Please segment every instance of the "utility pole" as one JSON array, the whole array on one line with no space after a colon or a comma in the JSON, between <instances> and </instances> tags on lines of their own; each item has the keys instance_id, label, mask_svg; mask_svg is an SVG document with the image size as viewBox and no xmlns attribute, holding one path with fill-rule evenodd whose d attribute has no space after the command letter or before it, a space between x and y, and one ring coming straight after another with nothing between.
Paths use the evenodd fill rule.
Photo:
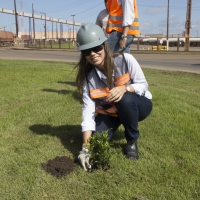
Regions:
<instances>
[{"instance_id":1,"label":"utility pole","mask_svg":"<svg viewBox=\"0 0 200 200\"><path fill-rule=\"evenodd\" d=\"M17 16L18 14L16 10L16 0L14 0L14 4L15 16L16 32L16 39L18 36L18 20Z\"/></svg>"},{"instance_id":2,"label":"utility pole","mask_svg":"<svg viewBox=\"0 0 200 200\"><path fill-rule=\"evenodd\" d=\"M35 27L34 16L34 12L33 3L32 5L32 10L33 24L33 30L34 40L35 40ZM35 42L35 41L34 41L34 42Z\"/></svg>"},{"instance_id":3,"label":"utility pole","mask_svg":"<svg viewBox=\"0 0 200 200\"><path fill-rule=\"evenodd\" d=\"M49 29L47 25L47 37L49 40Z\"/></svg>"},{"instance_id":4,"label":"utility pole","mask_svg":"<svg viewBox=\"0 0 200 200\"><path fill-rule=\"evenodd\" d=\"M52 49L53 39L53 16L52 19L52 36L51 43L51 47Z\"/></svg>"},{"instance_id":5,"label":"utility pole","mask_svg":"<svg viewBox=\"0 0 200 200\"><path fill-rule=\"evenodd\" d=\"M21 16L21 32L22 36L24 32L24 23L23 16ZM20 5L21 13L23 13L23 4L22 0L20 0Z\"/></svg>"},{"instance_id":6,"label":"utility pole","mask_svg":"<svg viewBox=\"0 0 200 200\"><path fill-rule=\"evenodd\" d=\"M73 42L74 40L74 16L76 15L71 15L73 18Z\"/></svg>"},{"instance_id":7,"label":"utility pole","mask_svg":"<svg viewBox=\"0 0 200 200\"><path fill-rule=\"evenodd\" d=\"M32 40L32 32L31 21L31 17L29 17L29 42L31 38Z\"/></svg>"},{"instance_id":8,"label":"utility pole","mask_svg":"<svg viewBox=\"0 0 200 200\"><path fill-rule=\"evenodd\" d=\"M168 50L169 42L168 38L169 34L169 0L168 0L168 4L167 15L167 42L166 40L167 52Z\"/></svg>"},{"instance_id":9,"label":"utility pole","mask_svg":"<svg viewBox=\"0 0 200 200\"><path fill-rule=\"evenodd\" d=\"M52 41L53 39L53 17L52 19Z\"/></svg>"},{"instance_id":10,"label":"utility pole","mask_svg":"<svg viewBox=\"0 0 200 200\"><path fill-rule=\"evenodd\" d=\"M64 24L60 23L60 38L63 38L63 25Z\"/></svg>"},{"instance_id":11,"label":"utility pole","mask_svg":"<svg viewBox=\"0 0 200 200\"><path fill-rule=\"evenodd\" d=\"M188 0L187 3L187 11L186 16L185 31L185 44L184 49L185 51L189 51L189 47L190 43L189 41L191 24L191 14L192 0Z\"/></svg>"},{"instance_id":12,"label":"utility pole","mask_svg":"<svg viewBox=\"0 0 200 200\"><path fill-rule=\"evenodd\" d=\"M56 39L58 39L58 32L57 25L57 21L56 23Z\"/></svg>"},{"instance_id":13,"label":"utility pole","mask_svg":"<svg viewBox=\"0 0 200 200\"><path fill-rule=\"evenodd\" d=\"M71 27L69 25L68 29L69 27L69 37L71 40Z\"/></svg>"},{"instance_id":14,"label":"utility pole","mask_svg":"<svg viewBox=\"0 0 200 200\"><path fill-rule=\"evenodd\" d=\"M44 24L45 32L45 42L47 38L46 35L47 37L46 32L46 13L44 12L40 12L40 13L45 15L45 26Z\"/></svg>"},{"instance_id":15,"label":"utility pole","mask_svg":"<svg viewBox=\"0 0 200 200\"><path fill-rule=\"evenodd\" d=\"M46 30L46 12L45 14L45 41L47 37Z\"/></svg>"}]
</instances>

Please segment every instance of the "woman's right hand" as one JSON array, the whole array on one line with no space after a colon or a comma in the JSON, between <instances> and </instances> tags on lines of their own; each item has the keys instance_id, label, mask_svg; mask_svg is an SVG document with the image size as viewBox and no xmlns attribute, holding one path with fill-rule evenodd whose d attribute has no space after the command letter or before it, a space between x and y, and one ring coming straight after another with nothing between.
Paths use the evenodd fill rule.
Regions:
<instances>
[{"instance_id":1,"label":"woman's right hand","mask_svg":"<svg viewBox=\"0 0 200 200\"><path fill-rule=\"evenodd\" d=\"M108 96L106 97L106 101L110 102L114 101L114 103L119 102L122 98L124 94L126 91L126 87L124 84L123 86L119 86L112 88L109 92Z\"/></svg>"}]
</instances>

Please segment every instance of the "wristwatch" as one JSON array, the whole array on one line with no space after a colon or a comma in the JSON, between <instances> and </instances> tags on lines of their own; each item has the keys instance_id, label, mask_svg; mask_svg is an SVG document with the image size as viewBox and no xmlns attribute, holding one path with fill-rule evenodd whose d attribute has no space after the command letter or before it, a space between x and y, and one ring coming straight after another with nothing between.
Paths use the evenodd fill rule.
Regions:
<instances>
[{"instance_id":1,"label":"wristwatch","mask_svg":"<svg viewBox=\"0 0 200 200\"><path fill-rule=\"evenodd\" d=\"M126 38L127 38L127 35L121 35L121 39Z\"/></svg>"},{"instance_id":2,"label":"wristwatch","mask_svg":"<svg viewBox=\"0 0 200 200\"><path fill-rule=\"evenodd\" d=\"M130 85L126 86L126 92L130 92L130 86L128 86Z\"/></svg>"}]
</instances>

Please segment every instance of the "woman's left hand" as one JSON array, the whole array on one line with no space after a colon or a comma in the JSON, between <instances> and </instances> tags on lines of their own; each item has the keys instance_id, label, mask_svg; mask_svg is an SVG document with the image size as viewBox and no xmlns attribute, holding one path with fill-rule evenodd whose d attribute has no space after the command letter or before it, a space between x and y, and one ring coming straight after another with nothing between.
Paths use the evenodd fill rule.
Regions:
<instances>
[{"instance_id":1,"label":"woman's left hand","mask_svg":"<svg viewBox=\"0 0 200 200\"><path fill-rule=\"evenodd\" d=\"M119 42L120 48L122 49L126 48L126 46L127 38L122 38Z\"/></svg>"},{"instance_id":2,"label":"woman's left hand","mask_svg":"<svg viewBox=\"0 0 200 200\"><path fill-rule=\"evenodd\" d=\"M111 102L115 101L114 102L114 103L119 102L122 98L125 92L126 92L126 88L124 84L123 86L120 86L112 88L109 92L108 96L106 97L106 101Z\"/></svg>"}]
</instances>

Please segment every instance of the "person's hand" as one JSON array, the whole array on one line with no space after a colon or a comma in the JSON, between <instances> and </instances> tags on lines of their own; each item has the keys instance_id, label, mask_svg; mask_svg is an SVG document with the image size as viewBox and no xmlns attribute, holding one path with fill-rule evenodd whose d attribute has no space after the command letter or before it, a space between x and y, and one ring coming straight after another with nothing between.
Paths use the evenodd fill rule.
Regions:
<instances>
[{"instance_id":1,"label":"person's hand","mask_svg":"<svg viewBox=\"0 0 200 200\"><path fill-rule=\"evenodd\" d=\"M123 84L123 86L119 86L112 88L109 92L108 96L106 97L106 101L110 102L114 101L114 103L119 102L122 98L125 92L126 92L126 88Z\"/></svg>"},{"instance_id":2,"label":"person's hand","mask_svg":"<svg viewBox=\"0 0 200 200\"><path fill-rule=\"evenodd\" d=\"M88 145L87 144L83 144L82 149L79 153L78 159L79 159L81 165L84 169L86 171L91 168L91 166L89 162L90 156L88 148Z\"/></svg>"},{"instance_id":3,"label":"person's hand","mask_svg":"<svg viewBox=\"0 0 200 200\"><path fill-rule=\"evenodd\" d=\"M119 44L121 49L125 49L126 47L127 38L121 38L121 41L120 39Z\"/></svg>"}]
</instances>

